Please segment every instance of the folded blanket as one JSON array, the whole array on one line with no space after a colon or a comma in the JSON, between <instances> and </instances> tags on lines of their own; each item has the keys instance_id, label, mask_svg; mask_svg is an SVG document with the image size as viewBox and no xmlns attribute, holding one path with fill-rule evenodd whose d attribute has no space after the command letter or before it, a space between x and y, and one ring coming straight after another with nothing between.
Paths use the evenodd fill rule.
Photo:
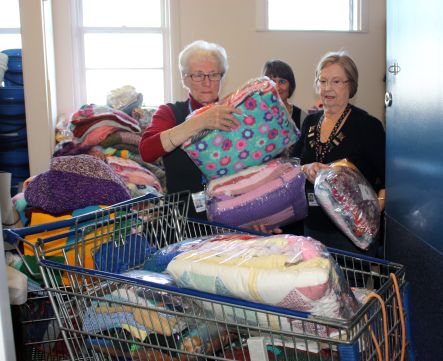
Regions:
<instances>
[{"instance_id":1,"label":"folded blanket","mask_svg":"<svg viewBox=\"0 0 443 361\"><path fill-rule=\"evenodd\" d=\"M79 155L75 156L68 156L56 157L51 159L50 170L36 176L29 184L24 193L25 199L29 206L36 207L52 214L60 214L70 212L76 209L83 208L87 206L100 204L107 205L111 205L131 198L130 193L123 181L108 164L95 157L87 155Z\"/></svg>"},{"instance_id":2,"label":"folded blanket","mask_svg":"<svg viewBox=\"0 0 443 361\"><path fill-rule=\"evenodd\" d=\"M214 179L226 175L233 174L247 167L264 163L274 158L298 140L299 132L286 110L273 83L267 78L259 78L249 82L235 93L225 99L223 103L236 107L244 112L240 115L232 114L240 121L240 126L232 131L228 132L217 130L204 130L182 144L182 148L190 157L208 179ZM205 111L213 105L208 105L189 115L190 118Z\"/></svg>"},{"instance_id":3,"label":"folded blanket","mask_svg":"<svg viewBox=\"0 0 443 361\"><path fill-rule=\"evenodd\" d=\"M321 243L310 238L288 235L279 235L246 240L236 240L204 242L191 250L178 255L169 263L167 270L174 278L179 286L242 299L311 313L315 315L333 318L350 318L358 307L358 303L349 288L338 266Z\"/></svg>"},{"instance_id":4,"label":"folded blanket","mask_svg":"<svg viewBox=\"0 0 443 361\"><path fill-rule=\"evenodd\" d=\"M317 175L314 186L314 192L318 202L337 226L355 245L361 249L366 249L376 240L380 226L380 209L376 193L361 173L351 164L342 164L336 165L332 164L330 168L321 170Z\"/></svg>"},{"instance_id":5,"label":"folded blanket","mask_svg":"<svg viewBox=\"0 0 443 361\"><path fill-rule=\"evenodd\" d=\"M209 220L233 226L249 227L255 224L260 224L272 229L302 219L307 216L307 202L305 194L305 175L298 167L286 162L278 160L273 160L263 165L250 167L233 175L226 176L210 181L207 190L207 212Z\"/></svg>"},{"instance_id":6,"label":"folded blanket","mask_svg":"<svg viewBox=\"0 0 443 361\"><path fill-rule=\"evenodd\" d=\"M159 250L146 258L144 265L144 269L154 272L164 272L172 259L181 253L193 250L194 248L198 249L201 243L211 241L211 242L218 241L226 241L234 239L237 240L257 239L257 236L253 235L237 233L229 233L227 234L206 236L187 239L170 245Z\"/></svg>"}]
</instances>

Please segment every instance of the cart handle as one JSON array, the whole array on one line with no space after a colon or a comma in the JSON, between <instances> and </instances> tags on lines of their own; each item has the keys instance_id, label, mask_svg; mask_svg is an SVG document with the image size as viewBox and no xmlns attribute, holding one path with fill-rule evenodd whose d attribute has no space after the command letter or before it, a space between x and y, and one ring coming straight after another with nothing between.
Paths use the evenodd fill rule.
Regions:
<instances>
[{"instance_id":1,"label":"cart handle","mask_svg":"<svg viewBox=\"0 0 443 361\"><path fill-rule=\"evenodd\" d=\"M97 212L97 210L65 220L57 221L38 225L20 228L3 230L4 240L12 245L16 245L18 239L22 239L26 236L54 230L61 228L71 227L80 222L86 222L94 219ZM141 201L157 198L162 198L149 193L141 196L106 207L100 210L101 211L111 210L120 207Z\"/></svg>"}]
</instances>

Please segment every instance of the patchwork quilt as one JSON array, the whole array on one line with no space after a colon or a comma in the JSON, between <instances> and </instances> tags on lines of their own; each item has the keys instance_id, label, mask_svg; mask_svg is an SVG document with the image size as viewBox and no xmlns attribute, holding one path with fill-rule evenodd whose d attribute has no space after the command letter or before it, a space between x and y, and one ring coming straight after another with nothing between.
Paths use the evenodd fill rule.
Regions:
<instances>
[{"instance_id":1,"label":"patchwork quilt","mask_svg":"<svg viewBox=\"0 0 443 361\"><path fill-rule=\"evenodd\" d=\"M189 252L184 252L178 255L168 264L167 271L175 279L178 286L270 305L311 313L318 316L346 319L351 317L358 307L358 303L348 286L340 269L321 243L311 238L291 235L276 235L246 240L227 240L201 243L199 247ZM211 307L210 312L217 312L217 308ZM253 316L257 319L257 313L252 312ZM248 316L242 310L244 317ZM267 323L272 322L269 318Z\"/></svg>"}]
</instances>

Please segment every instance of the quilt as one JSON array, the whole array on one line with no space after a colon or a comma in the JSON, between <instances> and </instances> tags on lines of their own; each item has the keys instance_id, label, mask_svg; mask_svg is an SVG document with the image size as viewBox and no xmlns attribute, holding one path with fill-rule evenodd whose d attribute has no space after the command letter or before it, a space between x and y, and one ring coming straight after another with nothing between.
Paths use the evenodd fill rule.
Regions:
<instances>
[{"instance_id":1,"label":"quilt","mask_svg":"<svg viewBox=\"0 0 443 361\"><path fill-rule=\"evenodd\" d=\"M317 316L345 319L351 318L358 307L358 303L348 286L340 269L323 245L312 238L290 235L276 235L254 239L206 242L189 252L184 252L176 256L167 266L167 271L175 279L178 286L221 295L239 298L243 300L276 306L310 313Z\"/></svg>"}]
</instances>

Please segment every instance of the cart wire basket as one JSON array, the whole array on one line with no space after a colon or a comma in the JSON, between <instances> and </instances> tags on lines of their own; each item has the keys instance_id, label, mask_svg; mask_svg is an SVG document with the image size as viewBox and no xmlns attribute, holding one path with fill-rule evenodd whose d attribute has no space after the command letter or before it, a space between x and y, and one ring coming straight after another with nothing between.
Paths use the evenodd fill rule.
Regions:
<instances>
[{"instance_id":1,"label":"cart wire basket","mask_svg":"<svg viewBox=\"0 0 443 361\"><path fill-rule=\"evenodd\" d=\"M34 249L48 294L71 360L148 360L152 361L215 360L267 361L271 360L403 360L408 347L407 338L409 331L407 319L408 309L403 307L401 299L407 299L407 286L404 266L392 262L331 249L330 253L341 268L349 287L357 289L370 289L374 292L350 320L319 317L311 314L173 286L141 277L133 277L130 272L143 269L145 260L156 250L187 239L230 233L255 233L248 230L187 218L190 194L185 192L156 197L135 199L70 220L68 232L41 238L31 244L18 234L9 236ZM50 258L62 255L65 262L56 262Z\"/></svg>"},{"instance_id":2,"label":"cart wire basket","mask_svg":"<svg viewBox=\"0 0 443 361\"><path fill-rule=\"evenodd\" d=\"M17 307L18 311L18 325L19 329L18 334L20 339L14 341L19 342L19 346L17 350L17 360L50 361L61 361L70 360L66 344L59 328L59 324L55 316L51 302L46 290L40 291L32 291L28 292L27 302Z\"/></svg>"}]
</instances>

